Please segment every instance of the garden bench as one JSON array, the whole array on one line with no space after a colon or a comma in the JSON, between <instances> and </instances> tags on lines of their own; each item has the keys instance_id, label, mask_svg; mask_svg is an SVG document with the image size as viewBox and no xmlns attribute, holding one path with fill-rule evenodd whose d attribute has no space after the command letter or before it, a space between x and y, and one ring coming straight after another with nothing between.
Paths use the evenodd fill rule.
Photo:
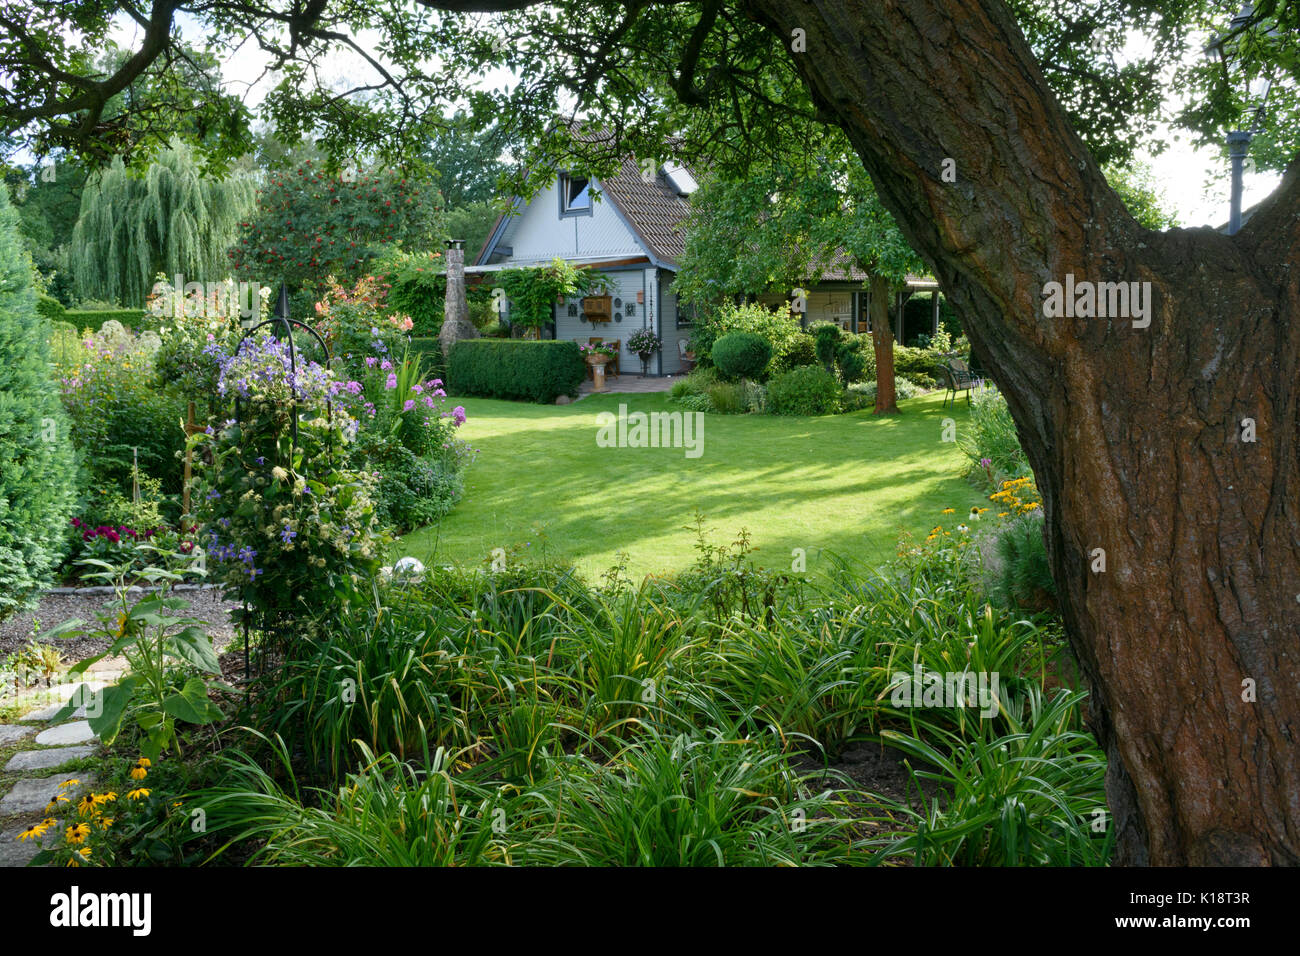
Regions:
<instances>
[{"instance_id":1,"label":"garden bench","mask_svg":"<svg viewBox=\"0 0 1300 956\"><path fill-rule=\"evenodd\" d=\"M964 391L969 405L971 390L979 384L979 380L973 375L968 365L962 359L954 358L940 365L938 369L946 388L944 404L946 408L950 396L954 405L958 393Z\"/></svg>"},{"instance_id":2,"label":"garden bench","mask_svg":"<svg viewBox=\"0 0 1300 956\"><path fill-rule=\"evenodd\" d=\"M692 371L696 363L696 356L689 348L688 340L684 339L678 339L679 351L679 356L682 374L686 374Z\"/></svg>"}]
</instances>

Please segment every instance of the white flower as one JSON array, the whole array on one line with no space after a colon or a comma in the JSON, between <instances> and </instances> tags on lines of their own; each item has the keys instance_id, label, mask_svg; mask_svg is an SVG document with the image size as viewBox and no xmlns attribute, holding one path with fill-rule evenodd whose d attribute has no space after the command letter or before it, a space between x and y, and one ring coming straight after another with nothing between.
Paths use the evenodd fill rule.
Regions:
<instances>
[{"instance_id":1,"label":"white flower","mask_svg":"<svg viewBox=\"0 0 1300 956\"><path fill-rule=\"evenodd\" d=\"M282 482L288 480L288 473L282 466L274 466L272 469L272 474L275 479Z\"/></svg>"}]
</instances>

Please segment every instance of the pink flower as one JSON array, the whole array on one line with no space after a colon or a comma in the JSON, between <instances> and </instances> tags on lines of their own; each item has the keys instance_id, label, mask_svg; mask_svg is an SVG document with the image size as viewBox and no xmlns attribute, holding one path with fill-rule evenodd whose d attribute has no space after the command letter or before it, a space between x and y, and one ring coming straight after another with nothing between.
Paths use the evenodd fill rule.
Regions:
<instances>
[{"instance_id":1,"label":"pink flower","mask_svg":"<svg viewBox=\"0 0 1300 956\"><path fill-rule=\"evenodd\" d=\"M415 406L415 401L410 399L405 401L403 408L404 411L411 411Z\"/></svg>"},{"instance_id":2,"label":"pink flower","mask_svg":"<svg viewBox=\"0 0 1300 956\"><path fill-rule=\"evenodd\" d=\"M380 366L381 370L387 371L392 369L393 367L392 363L386 359L381 362Z\"/></svg>"},{"instance_id":3,"label":"pink flower","mask_svg":"<svg viewBox=\"0 0 1300 956\"><path fill-rule=\"evenodd\" d=\"M396 373L390 372L385 383L385 388L390 390L396 388L397 384Z\"/></svg>"},{"instance_id":4,"label":"pink flower","mask_svg":"<svg viewBox=\"0 0 1300 956\"><path fill-rule=\"evenodd\" d=\"M452 414L458 426L463 424L466 420L466 414L464 408L461 406L456 406L453 410Z\"/></svg>"},{"instance_id":5,"label":"pink flower","mask_svg":"<svg viewBox=\"0 0 1300 956\"><path fill-rule=\"evenodd\" d=\"M365 359L365 363L368 367L372 367L376 364L377 360L374 356L367 356Z\"/></svg>"}]
</instances>

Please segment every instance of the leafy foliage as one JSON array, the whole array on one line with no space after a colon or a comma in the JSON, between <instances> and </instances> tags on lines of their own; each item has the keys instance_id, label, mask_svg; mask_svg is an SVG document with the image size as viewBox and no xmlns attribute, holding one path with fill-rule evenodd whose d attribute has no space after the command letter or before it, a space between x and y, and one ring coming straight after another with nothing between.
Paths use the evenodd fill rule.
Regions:
<instances>
[{"instance_id":1,"label":"leafy foliage","mask_svg":"<svg viewBox=\"0 0 1300 956\"><path fill-rule=\"evenodd\" d=\"M772 345L760 335L749 332L737 331L725 334L714 342L710 355L713 364L723 376L732 380L761 378L772 356Z\"/></svg>"},{"instance_id":2,"label":"leafy foliage","mask_svg":"<svg viewBox=\"0 0 1300 956\"><path fill-rule=\"evenodd\" d=\"M0 617L21 606L35 589L45 583L61 557L63 533L77 494L68 420L59 401L58 388L50 376L47 320L37 314L31 262L18 235L18 215L8 201L7 190L0 186Z\"/></svg>"},{"instance_id":3,"label":"leafy foliage","mask_svg":"<svg viewBox=\"0 0 1300 956\"><path fill-rule=\"evenodd\" d=\"M255 214L241 222L229 259L237 274L250 276L270 286L283 277L293 288L319 292L327 275L350 285L366 273L371 262L394 246L415 250L441 241L440 208L432 185L395 170L377 169L332 174L309 159L282 173L273 173L258 195Z\"/></svg>"},{"instance_id":4,"label":"leafy foliage","mask_svg":"<svg viewBox=\"0 0 1300 956\"><path fill-rule=\"evenodd\" d=\"M129 306L143 306L157 273L185 275L187 281L219 280L227 275L226 252L236 236L237 223L252 209L255 193L253 178L238 172L224 179L205 177L190 148L175 140L141 175L127 169L119 157L88 180L71 243L71 263L79 295L100 297Z\"/></svg>"},{"instance_id":5,"label":"leafy foliage","mask_svg":"<svg viewBox=\"0 0 1300 956\"><path fill-rule=\"evenodd\" d=\"M805 366L774 376L767 384L767 409L777 415L821 415L835 412L839 409L841 387L836 375L818 366Z\"/></svg>"},{"instance_id":6,"label":"leafy foliage","mask_svg":"<svg viewBox=\"0 0 1300 956\"><path fill-rule=\"evenodd\" d=\"M496 274L495 281L504 291L509 300L509 317L511 324L529 328L539 328L552 320L557 298L592 295L607 289L608 279L601 273L575 267L563 259L556 258L547 266L505 269Z\"/></svg>"},{"instance_id":7,"label":"leafy foliage","mask_svg":"<svg viewBox=\"0 0 1300 956\"><path fill-rule=\"evenodd\" d=\"M548 404L561 395L575 395L585 377L585 366L577 343L569 341L539 341L480 339L458 341L450 351L448 364L449 380L455 393L524 400Z\"/></svg>"}]
</instances>

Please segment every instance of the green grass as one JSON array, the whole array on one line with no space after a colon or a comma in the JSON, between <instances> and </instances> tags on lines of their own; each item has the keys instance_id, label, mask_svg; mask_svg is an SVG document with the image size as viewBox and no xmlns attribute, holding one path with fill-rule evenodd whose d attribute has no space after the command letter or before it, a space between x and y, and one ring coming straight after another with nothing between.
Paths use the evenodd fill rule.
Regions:
<instances>
[{"instance_id":1,"label":"green grass","mask_svg":"<svg viewBox=\"0 0 1300 956\"><path fill-rule=\"evenodd\" d=\"M411 554L427 563L482 563L494 549L573 562L583 573L596 574L614 565L621 550L628 554L628 570L635 574L681 570L694 561L694 533L687 529L699 509L715 543L729 543L743 526L751 532L759 565L789 568L793 548L805 548L809 573L826 566L828 551L872 562L892 557L899 532L924 533L941 521L948 527L985 499L959 476L967 463L955 443L941 441L942 419L952 416L960 433L969 419L965 403L943 410L941 392L900 403L900 416L876 417L869 411L808 418L706 414L702 456L686 459L683 449L597 448L595 415L626 403L629 412L682 411L663 394L596 395L566 406L544 406L476 398L461 399L469 418L460 435L481 452L467 472L465 499L439 524L411 533L394 546L393 555ZM940 515L945 506L956 509L956 515Z\"/></svg>"}]
</instances>

